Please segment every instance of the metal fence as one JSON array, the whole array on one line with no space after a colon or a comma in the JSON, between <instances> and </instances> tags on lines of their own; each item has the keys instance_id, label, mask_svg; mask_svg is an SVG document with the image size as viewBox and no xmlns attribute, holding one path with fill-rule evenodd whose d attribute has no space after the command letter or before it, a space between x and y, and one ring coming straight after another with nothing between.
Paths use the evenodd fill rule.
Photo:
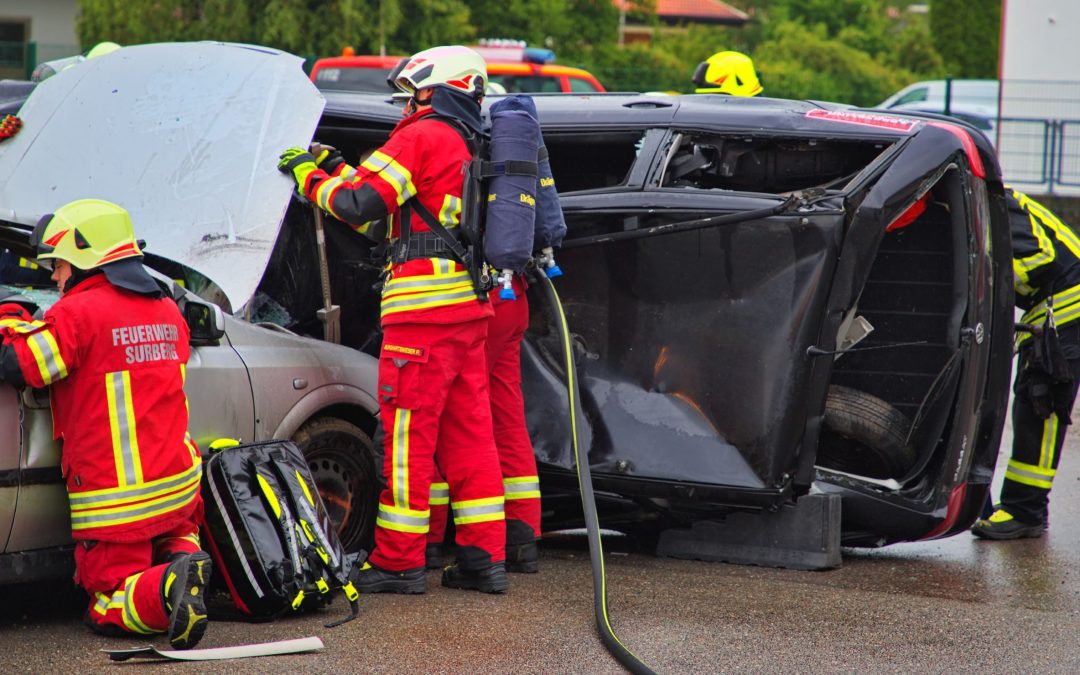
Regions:
<instances>
[{"instance_id":1,"label":"metal fence","mask_svg":"<svg viewBox=\"0 0 1080 675\"><path fill-rule=\"evenodd\" d=\"M1007 80L1002 83L1000 107L996 133L998 155L1006 181L1028 191L1044 194L1080 195L1080 82L1059 82L1024 80Z\"/></svg>"}]
</instances>

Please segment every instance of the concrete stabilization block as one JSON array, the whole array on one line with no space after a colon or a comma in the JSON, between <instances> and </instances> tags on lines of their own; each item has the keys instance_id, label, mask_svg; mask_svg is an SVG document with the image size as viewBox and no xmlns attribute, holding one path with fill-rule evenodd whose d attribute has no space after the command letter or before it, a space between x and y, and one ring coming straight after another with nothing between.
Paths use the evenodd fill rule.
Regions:
<instances>
[{"instance_id":1,"label":"concrete stabilization block","mask_svg":"<svg viewBox=\"0 0 1080 675\"><path fill-rule=\"evenodd\" d=\"M794 505L781 507L776 513L734 513L719 521L699 521L689 529L674 529L662 531L656 554L668 557L805 570L837 569L841 565L840 534L841 496L817 494L800 497Z\"/></svg>"}]
</instances>

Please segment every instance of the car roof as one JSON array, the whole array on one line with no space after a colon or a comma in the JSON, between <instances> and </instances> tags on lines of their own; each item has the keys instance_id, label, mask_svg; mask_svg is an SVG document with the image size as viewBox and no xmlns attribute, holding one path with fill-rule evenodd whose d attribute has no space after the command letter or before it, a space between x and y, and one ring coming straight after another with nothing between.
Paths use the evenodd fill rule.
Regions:
<instances>
[{"instance_id":1,"label":"car roof","mask_svg":"<svg viewBox=\"0 0 1080 675\"><path fill-rule=\"evenodd\" d=\"M819 132L823 135L868 137L899 136L912 132L912 123L906 118L879 111L847 111L849 106L819 102L756 97L750 98L703 94L671 96L630 93L594 93L590 94L531 94L546 132L560 128L577 129L584 127L638 128L676 125L704 129L722 128L752 130L765 133L775 133L788 130L796 134ZM379 121L395 124L401 118L401 107L393 104L388 95L325 91L327 103L324 114L338 117ZM485 109L500 97L488 96L485 100Z\"/></svg>"}]
</instances>

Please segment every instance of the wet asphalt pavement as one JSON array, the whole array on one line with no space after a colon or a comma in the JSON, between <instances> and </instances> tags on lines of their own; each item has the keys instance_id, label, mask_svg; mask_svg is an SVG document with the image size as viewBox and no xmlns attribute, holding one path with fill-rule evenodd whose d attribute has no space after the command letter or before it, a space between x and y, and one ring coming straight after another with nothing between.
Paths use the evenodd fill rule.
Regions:
<instances>
[{"instance_id":1,"label":"wet asphalt pavement","mask_svg":"<svg viewBox=\"0 0 1080 675\"><path fill-rule=\"evenodd\" d=\"M831 673L841 672L996 673L1080 673L1080 444L1077 431L1066 446L1051 505L1051 529L1042 539L987 543L965 534L941 541L898 545L876 550L845 550L842 568L824 572L807 572L666 559L614 551L607 557L611 622L622 641L658 672ZM323 612L264 624L212 623L200 648L311 636L321 637L327 647L322 653L205 663L111 663L97 649L141 647L145 640L101 638L80 625L81 600L68 584L0 588L0 649L8 672L59 673L91 672L318 673L486 673L539 672L614 673L622 670L600 643L593 624L591 577L583 537L546 541L539 575L512 575L510 592L503 597L440 588L438 572L430 572L427 596L363 596L360 619L332 630L321 625L342 615L346 605L339 601ZM160 636L153 644L164 648L168 643Z\"/></svg>"}]
</instances>

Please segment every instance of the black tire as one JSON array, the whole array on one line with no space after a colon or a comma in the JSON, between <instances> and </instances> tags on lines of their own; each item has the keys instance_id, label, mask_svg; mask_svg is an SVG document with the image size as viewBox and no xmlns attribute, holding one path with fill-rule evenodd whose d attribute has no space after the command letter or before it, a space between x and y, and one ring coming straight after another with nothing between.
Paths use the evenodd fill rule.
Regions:
<instances>
[{"instance_id":1,"label":"black tire","mask_svg":"<svg viewBox=\"0 0 1080 675\"><path fill-rule=\"evenodd\" d=\"M825 410L823 429L819 445L817 460L819 466L877 479L901 478L914 466L917 460L916 451L905 442L911 424L904 414L885 401L862 391L848 387L833 385L829 389Z\"/></svg>"},{"instance_id":2,"label":"black tire","mask_svg":"<svg viewBox=\"0 0 1080 675\"><path fill-rule=\"evenodd\" d=\"M307 422L294 436L293 440L302 450L329 516L336 526L340 540L346 551L371 550L379 490L378 474L375 464L372 441L364 431L349 422L334 417L324 417Z\"/></svg>"}]
</instances>

